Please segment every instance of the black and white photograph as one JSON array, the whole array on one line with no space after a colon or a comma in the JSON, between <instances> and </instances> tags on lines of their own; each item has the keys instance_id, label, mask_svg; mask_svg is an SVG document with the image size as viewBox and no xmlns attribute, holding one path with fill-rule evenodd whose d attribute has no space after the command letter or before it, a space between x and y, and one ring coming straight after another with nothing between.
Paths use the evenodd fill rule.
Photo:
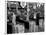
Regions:
<instances>
[{"instance_id":1,"label":"black and white photograph","mask_svg":"<svg viewBox=\"0 0 46 35\"><path fill-rule=\"evenodd\" d=\"M21 1L23 2L19 1L7 1L7 34L11 34L22 33L29 33L40 32L44 32L44 3L32 2L27 2Z\"/></svg>"}]
</instances>

